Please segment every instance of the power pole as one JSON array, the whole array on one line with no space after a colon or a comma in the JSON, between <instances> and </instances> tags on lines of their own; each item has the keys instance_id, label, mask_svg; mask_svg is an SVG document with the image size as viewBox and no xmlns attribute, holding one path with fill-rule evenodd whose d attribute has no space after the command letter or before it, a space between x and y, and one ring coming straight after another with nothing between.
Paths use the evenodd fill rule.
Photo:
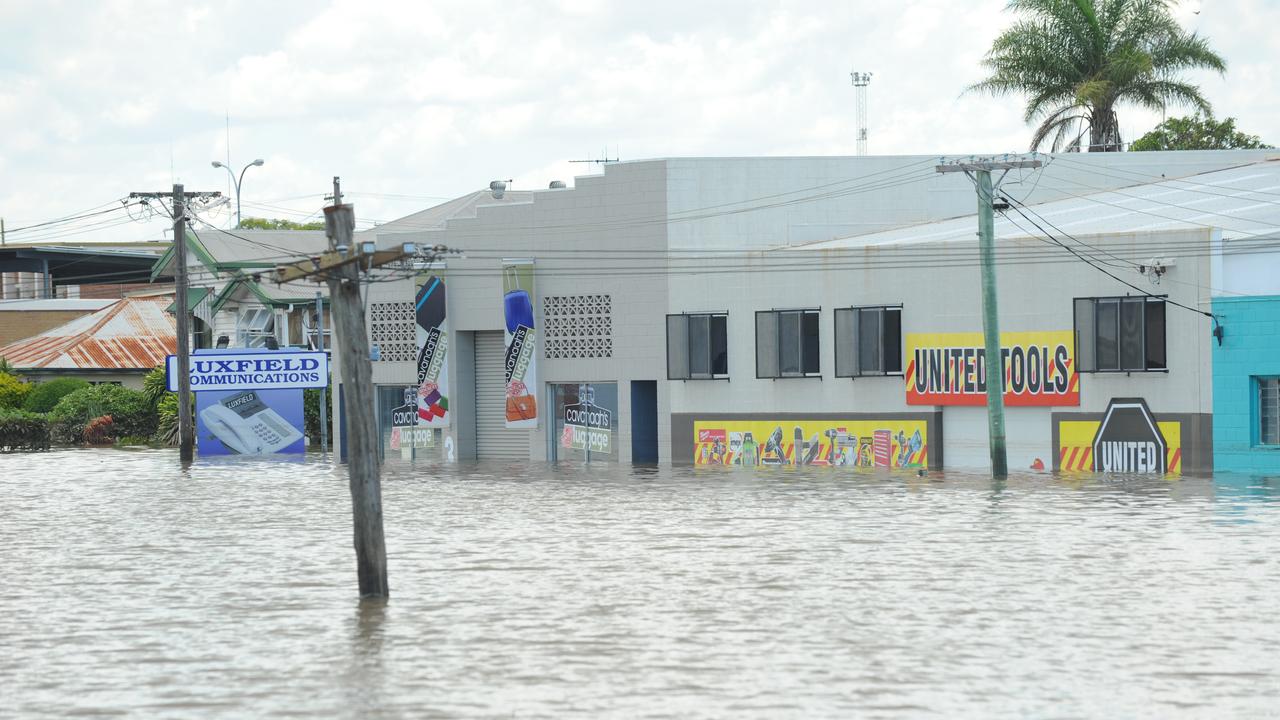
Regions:
<instances>
[{"instance_id":1,"label":"power pole","mask_svg":"<svg viewBox=\"0 0 1280 720\"><path fill-rule=\"evenodd\" d=\"M851 73L852 83L855 89L855 114L857 126L857 146L856 155L865 156L868 152L868 131L867 88L872 77L872 73L855 71Z\"/></svg>"},{"instance_id":2,"label":"power pole","mask_svg":"<svg viewBox=\"0 0 1280 720\"><path fill-rule=\"evenodd\" d=\"M172 198L174 227L175 297L179 418L179 438L180 462L185 466L194 460L194 431L192 419L190 384L190 354L188 288L185 233L186 227L185 208L187 199L219 197L220 192L185 192L183 184L174 184L171 193L130 193L130 197L157 198L168 197Z\"/></svg>"},{"instance_id":3,"label":"power pole","mask_svg":"<svg viewBox=\"0 0 1280 720\"><path fill-rule=\"evenodd\" d=\"M320 388L319 405L320 429L322 452L328 453L328 428L327 385ZM322 294L318 289L315 296L317 347L321 352L325 351Z\"/></svg>"},{"instance_id":4,"label":"power pole","mask_svg":"<svg viewBox=\"0 0 1280 720\"><path fill-rule=\"evenodd\" d=\"M972 161L938 165L935 170L940 173L963 172L975 182L977 194L984 336L984 370L987 397L990 453L993 479L1006 479L1008 472L1003 396L1005 379L998 321L994 226L994 188L991 176L992 169L1008 171L1017 168L1038 168L1042 163L1037 160L970 160Z\"/></svg>"}]
</instances>

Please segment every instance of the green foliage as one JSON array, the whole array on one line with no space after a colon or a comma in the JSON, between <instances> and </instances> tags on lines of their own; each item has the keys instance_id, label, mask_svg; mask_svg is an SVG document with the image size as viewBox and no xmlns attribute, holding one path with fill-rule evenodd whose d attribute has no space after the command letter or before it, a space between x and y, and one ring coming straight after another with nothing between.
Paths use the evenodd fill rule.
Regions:
<instances>
[{"instance_id":1,"label":"green foliage","mask_svg":"<svg viewBox=\"0 0 1280 720\"><path fill-rule=\"evenodd\" d=\"M87 381L77 378L59 378L35 384L26 398L23 405L24 410L34 413L46 413L52 410L62 398L74 391L89 387L91 386Z\"/></svg>"},{"instance_id":2,"label":"green foliage","mask_svg":"<svg viewBox=\"0 0 1280 720\"><path fill-rule=\"evenodd\" d=\"M320 420L320 388L315 388L304 389L304 431L312 445L319 446L321 425ZM329 437L332 442L333 436L332 428L333 424L332 412L329 412Z\"/></svg>"},{"instance_id":3,"label":"green foliage","mask_svg":"<svg viewBox=\"0 0 1280 720\"><path fill-rule=\"evenodd\" d=\"M161 365L148 372L143 379L143 393L151 407L156 408L167 391L167 381L165 367Z\"/></svg>"},{"instance_id":4,"label":"green foliage","mask_svg":"<svg viewBox=\"0 0 1280 720\"><path fill-rule=\"evenodd\" d=\"M50 446L50 426L45 417L34 413L11 409L0 409L0 452L10 452L28 450L47 450Z\"/></svg>"},{"instance_id":5,"label":"green foliage","mask_svg":"<svg viewBox=\"0 0 1280 720\"><path fill-rule=\"evenodd\" d=\"M32 389L32 385L9 373L0 373L0 409L6 408L13 409L21 408Z\"/></svg>"},{"instance_id":6,"label":"green foliage","mask_svg":"<svg viewBox=\"0 0 1280 720\"><path fill-rule=\"evenodd\" d=\"M0 356L0 373L4 374L15 375L15 376L19 374L6 358Z\"/></svg>"},{"instance_id":7,"label":"green foliage","mask_svg":"<svg viewBox=\"0 0 1280 720\"><path fill-rule=\"evenodd\" d=\"M304 223L299 223L285 219L250 218L244 218L240 224L240 229L275 230L325 230L324 221L316 221Z\"/></svg>"},{"instance_id":8,"label":"green foliage","mask_svg":"<svg viewBox=\"0 0 1280 720\"><path fill-rule=\"evenodd\" d=\"M1170 3L1158 0L1011 0L1008 7L1021 17L997 38L983 61L991 76L967 89L999 96L1018 94L1027 96L1024 121L1039 121L1030 146L1034 151L1051 138L1053 150L1079 150L1084 144L1093 149L1116 150L1123 148L1115 106L1126 103L1161 112L1170 104L1189 106L1207 114L1211 108L1198 87L1181 79L1177 73L1201 68L1225 73L1226 63L1197 33L1185 33L1171 14Z\"/></svg>"},{"instance_id":9,"label":"green foliage","mask_svg":"<svg viewBox=\"0 0 1280 720\"><path fill-rule=\"evenodd\" d=\"M179 406L177 393L165 393L156 406L157 410L157 427L153 436L153 441L175 448L179 443ZM192 408L195 404L194 394L192 394Z\"/></svg>"},{"instance_id":10,"label":"green foliage","mask_svg":"<svg viewBox=\"0 0 1280 720\"><path fill-rule=\"evenodd\" d=\"M64 444L76 444L82 439L86 425L96 418L106 415L112 416L115 434L149 436L155 432L157 420L156 413L142 392L128 389L120 386L103 384L77 390L63 397L48 415L53 441Z\"/></svg>"},{"instance_id":11,"label":"green foliage","mask_svg":"<svg viewBox=\"0 0 1280 720\"><path fill-rule=\"evenodd\" d=\"M1236 129L1234 117L1218 121L1211 116L1196 116L1169 118L1133 143L1130 149L1135 151L1180 150L1247 149L1265 149L1273 147L1263 143L1259 136L1245 134Z\"/></svg>"}]
</instances>

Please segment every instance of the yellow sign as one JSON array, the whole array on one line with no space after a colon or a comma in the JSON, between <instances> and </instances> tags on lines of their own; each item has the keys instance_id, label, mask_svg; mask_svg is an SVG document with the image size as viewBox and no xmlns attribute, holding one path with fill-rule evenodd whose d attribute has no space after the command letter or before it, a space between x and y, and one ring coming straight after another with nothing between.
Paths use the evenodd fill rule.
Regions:
<instances>
[{"instance_id":1,"label":"yellow sign","mask_svg":"<svg viewBox=\"0 0 1280 720\"><path fill-rule=\"evenodd\" d=\"M986 401L985 347L982 333L911 333L906 336L907 368L905 374L907 405L984 405ZM1079 377L1074 360L1074 334L1072 330L1001 333L1002 367L1004 401L1007 406L1079 406Z\"/></svg>"},{"instance_id":2,"label":"yellow sign","mask_svg":"<svg viewBox=\"0 0 1280 720\"><path fill-rule=\"evenodd\" d=\"M1064 421L1059 422L1059 469L1066 471L1095 471L1094 440L1100 426L1100 421ZM1181 475L1181 422L1156 422L1167 446L1165 450L1167 474ZM1097 467L1096 472L1108 472L1108 467Z\"/></svg>"},{"instance_id":3,"label":"yellow sign","mask_svg":"<svg viewBox=\"0 0 1280 720\"><path fill-rule=\"evenodd\" d=\"M740 420L695 421L694 464L751 466L766 465L803 465L902 468L927 468L927 422L923 420L808 420L801 421Z\"/></svg>"}]
</instances>

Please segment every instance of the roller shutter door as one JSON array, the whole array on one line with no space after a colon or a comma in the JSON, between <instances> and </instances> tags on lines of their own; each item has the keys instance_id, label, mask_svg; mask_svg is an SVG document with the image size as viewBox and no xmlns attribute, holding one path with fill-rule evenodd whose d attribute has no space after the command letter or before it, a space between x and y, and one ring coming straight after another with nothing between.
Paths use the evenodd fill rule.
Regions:
<instances>
[{"instance_id":1,"label":"roller shutter door","mask_svg":"<svg viewBox=\"0 0 1280 720\"><path fill-rule=\"evenodd\" d=\"M475 385L477 458L482 460L493 459L528 460L530 431L526 429L509 429L505 427L505 377L504 372L505 340L503 331L475 332Z\"/></svg>"}]
</instances>

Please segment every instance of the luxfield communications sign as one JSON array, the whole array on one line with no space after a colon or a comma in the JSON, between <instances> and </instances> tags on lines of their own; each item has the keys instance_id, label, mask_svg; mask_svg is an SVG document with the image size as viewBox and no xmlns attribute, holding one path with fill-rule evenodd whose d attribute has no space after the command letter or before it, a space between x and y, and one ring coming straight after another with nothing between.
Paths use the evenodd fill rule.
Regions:
<instances>
[{"instance_id":1,"label":"luxfield communications sign","mask_svg":"<svg viewBox=\"0 0 1280 720\"><path fill-rule=\"evenodd\" d=\"M202 351L190 357L190 387L193 392L241 390L269 390L325 387L328 382L327 356L324 352L309 351L276 350L270 351ZM177 356L169 355L166 360L167 388L173 392L178 392Z\"/></svg>"},{"instance_id":2,"label":"luxfield communications sign","mask_svg":"<svg viewBox=\"0 0 1280 720\"><path fill-rule=\"evenodd\" d=\"M908 405L960 405L978 406L986 404L986 366L983 333L969 333L925 333L907 334L906 401ZM1073 330L1001 333L1001 363L1005 406L1079 406L1079 378L1074 357Z\"/></svg>"}]
</instances>

